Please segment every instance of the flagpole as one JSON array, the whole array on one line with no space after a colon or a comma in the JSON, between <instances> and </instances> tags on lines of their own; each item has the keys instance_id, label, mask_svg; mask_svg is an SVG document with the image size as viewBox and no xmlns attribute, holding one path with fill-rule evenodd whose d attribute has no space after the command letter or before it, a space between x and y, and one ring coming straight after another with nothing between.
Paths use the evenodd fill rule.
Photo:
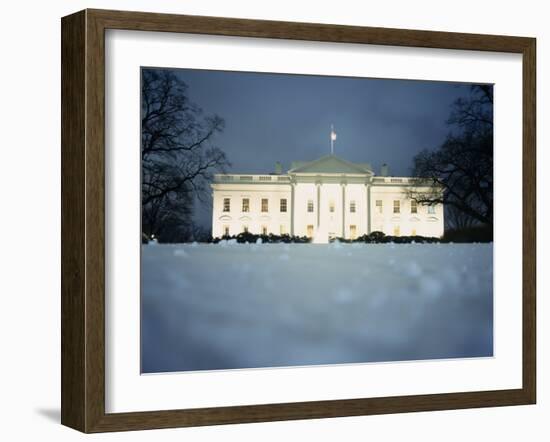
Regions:
<instances>
[{"instance_id":1,"label":"flagpole","mask_svg":"<svg viewBox=\"0 0 550 442\"><path fill-rule=\"evenodd\" d=\"M331 147L331 155L334 155L334 135L333 137L334 131L333 124L331 124L331 131L330 135Z\"/></svg>"}]
</instances>

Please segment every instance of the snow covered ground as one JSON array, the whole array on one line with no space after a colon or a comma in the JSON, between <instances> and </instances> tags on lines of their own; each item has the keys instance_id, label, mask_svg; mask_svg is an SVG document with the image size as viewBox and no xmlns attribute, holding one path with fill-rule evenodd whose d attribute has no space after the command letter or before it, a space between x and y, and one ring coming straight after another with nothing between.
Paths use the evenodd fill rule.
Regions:
<instances>
[{"instance_id":1,"label":"snow covered ground","mask_svg":"<svg viewBox=\"0 0 550 442\"><path fill-rule=\"evenodd\" d=\"M493 349L492 244L327 244L222 244L143 245L142 253L142 372L157 372L243 368L491 356Z\"/></svg>"}]
</instances>

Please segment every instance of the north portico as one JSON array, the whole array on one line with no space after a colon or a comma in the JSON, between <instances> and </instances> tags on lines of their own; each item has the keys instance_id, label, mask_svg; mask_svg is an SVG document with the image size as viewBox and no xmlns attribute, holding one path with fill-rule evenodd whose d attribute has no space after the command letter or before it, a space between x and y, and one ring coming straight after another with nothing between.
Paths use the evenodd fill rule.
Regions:
<instances>
[{"instance_id":1,"label":"north portico","mask_svg":"<svg viewBox=\"0 0 550 442\"><path fill-rule=\"evenodd\" d=\"M439 237L443 235L443 206L439 204L428 206L417 204L407 196L407 190L414 186L416 192L424 190L414 178L389 176L387 166L383 166L380 175L375 175L369 163L352 163L332 154L310 162L294 162L286 174L278 166L274 174L216 174L212 183L213 197L212 236L217 237L236 235L244 231L260 234L286 234L311 237L316 242L326 242L331 238L340 237L350 239L376 231L381 231L388 235L414 235ZM433 191L432 187L425 187L426 192Z\"/></svg>"}]
</instances>

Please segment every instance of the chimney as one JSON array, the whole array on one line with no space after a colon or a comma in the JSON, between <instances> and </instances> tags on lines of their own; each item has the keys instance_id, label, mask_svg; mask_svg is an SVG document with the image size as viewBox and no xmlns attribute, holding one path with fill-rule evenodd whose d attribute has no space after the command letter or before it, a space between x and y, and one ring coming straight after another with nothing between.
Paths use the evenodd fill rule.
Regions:
<instances>
[{"instance_id":1,"label":"chimney","mask_svg":"<svg viewBox=\"0 0 550 442\"><path fill-rule=\"evenodd\" d=\"M282 174L282 165L278 160L275 165L275 174L280 175Z\"/></svg>"},{"instance_id":2,"label":"chimney","mask_svg":"<svg viewBox=\"0 0 550 442\"><path fill-rule=\"evenodd\" d=\"M384 177L389 176L389 167L385 162L381 167L380 175Z\"/></svg>"}]
</instances>

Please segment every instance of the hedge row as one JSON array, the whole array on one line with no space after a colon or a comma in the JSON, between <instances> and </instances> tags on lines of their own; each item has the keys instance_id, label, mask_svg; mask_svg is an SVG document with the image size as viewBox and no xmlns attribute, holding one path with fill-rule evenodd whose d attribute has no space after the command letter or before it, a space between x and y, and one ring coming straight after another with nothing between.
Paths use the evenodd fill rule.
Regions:
<instances>
[{"instance_id":1,"label":"hedge row","mask_svg":"<svg viewBox=\"0 0 550 442\"><path fill-rule=\"evenodd\" d=\"M458 229L447 230L441 242L451 243L470 243L474 242L479 243L488 243L493 242L493 229L492 225L481 225Z\"/></svg>"},{"instance_id":2,"label":"hedge row","mask_svg":"<svg viewBox=\"0 0 550 442\"><path fill-rule=\"evenodd\" d=\"M211 242L218 243L223 240L236 240L237 243L256 243L260 238L262 243L308 243L312 240L305 236L292 236L287 234L281 235L267 234L269 235L255 234L248 232L243 232L233 236L226 236L214 238ZM335 238L330 242L337 241L344 243L414 243L433 243L440 242L439 238L432 237L412 236L388 236L381 232L373 232L367 235L363 235L353 240L342 238Z\"/></svg>"},{"instance_id":3,"label":"hedge row","mask_svg":"<svg viewBox=\"0 0 550 442\"><path fill-rule=\"evenodd\" d=\"M423 244L432 243L458 243L489 242L493 242L493 232L491 226L477 226L464 229L447 231L443 238L418 236L396 236L386 235L382 232L376 231L369 234L363 235L353 240L344 238L333 238L331 242L337 241L343 243L362 243L375 244L394 243L398 244L411 243L419 243ZM247 232L243 232L235 236L224 236L220 238L213 238L212 243L218 243L222 240L236 240L237 243L256 243L260 238L263 243L308 243L312 240L306 236L276 235L272 234L264 235Z\"/></svg>"},{"instance_id":4,"label":"hedge row","mask_svg":"<svg viewBox=\"0 0 550 442\"><path fill-rule=\"evenodd\" d=\"M305 236L292 236L287 234L279 235L270 234L266 235L260 234L255 234L248 232L242 232L235 236L224 236L220 238L215 238L211 241L214 243L218 243L222 240L235 240L239 243L256 243L261 238L262 243L308 243L312 240Z\"/></svg>"},{"instance_id":5,"label":"hedge row","mask_svg":"<svg viewBox=\"0 0 550 442\"><path fill-rule=\"evenodd\" d=\"M339 242L346 243L367 243L371 244L396 243L400 244L407 243L437 243L442 241L438 238L434 237L425 237L416 235L414 236L396 236L386 235L382 232L376 231L360 236L353 240L342 238L336 238Z\"/></svg>"}]
</instances>

